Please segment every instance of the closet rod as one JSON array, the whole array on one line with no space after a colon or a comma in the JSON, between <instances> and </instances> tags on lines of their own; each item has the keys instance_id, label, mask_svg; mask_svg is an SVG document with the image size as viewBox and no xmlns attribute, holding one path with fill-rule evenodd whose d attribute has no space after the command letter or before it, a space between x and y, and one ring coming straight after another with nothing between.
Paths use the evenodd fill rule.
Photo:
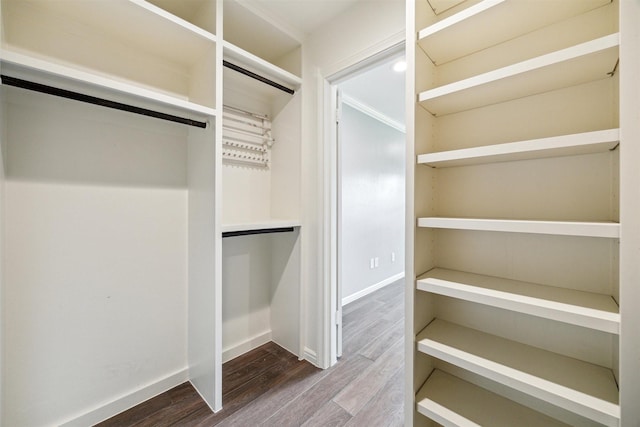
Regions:
<instances>
[{"instance_id":1,"label":"closet rod","mask_svg":"<svg viewBox=\"0 0 640 427\"><path fill-rule=\"evenodd\" d=\"M230 237L245 236L249 235L262 234L278 233L285 232L293 232L295 228L291 227L283 227L279 228L260 229L248 230L244 230L223 232L222 235L223 238Z\"/></svg>"},{"instance_id":2,"label":"closet rod","mask_svg":"<svg viewBox=\"0 0 640 427\"><path fill-rule=\"evenodd\" d=\"M200 128L207 128L207 123L147 109L109 100L54 87L17 78L4 75L0 75L2 84L65 98L105 107L124 111L165 120Z\"/></svg>"},{"instance_id":3,"label":"closet rod","mask_svg":"<svg viewBox=\"0 0 640 427\"><path fill-rule=\"evenodd\" d=\"M264 83L287 93L291 95L295 94L294 90L280 84L267 78L252 72L246 69L225 60L223 60L223 66L224 66L240 73Z\"/></svg>"}]
</instances>

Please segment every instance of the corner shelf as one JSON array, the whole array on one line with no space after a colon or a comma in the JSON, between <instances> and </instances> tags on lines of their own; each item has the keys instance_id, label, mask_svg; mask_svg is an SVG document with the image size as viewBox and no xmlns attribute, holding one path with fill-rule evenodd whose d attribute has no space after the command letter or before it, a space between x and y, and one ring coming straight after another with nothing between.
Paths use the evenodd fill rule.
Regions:
<instances>
[{"instance_id":1,"label":"corner shelf","mask_svg":"<svg viewBox=\"0 0 640 427\"><path fill-rule=\"evenodd\" d=\"M619 129L610 129L605 130L522 141L470 148L424 154L418 156L417 163L436 168L441 168L500 162L537 159L598 153L613 150L619 143Z\"/></svg>"},{"instance_id":2,"label":"corner shelf","mask_svg":"<svg viewBox=\"0 0 640 427\"><path fill-rule=\"evenodd\" d=\"M194 103L179 97L173 96L144 87L78 69L22 54L5 50L0 50L0 59L3 74L33 80L39 83L48 84L54 83L59 86L61 82L65 89L73 88L80 84L91 90L106 96L113 95L123 96L137 103L160 105L209 117L217 115L217 110L203 105Z\"/></svg>"},{"instance_id":3,"label":"corner shelf","mask_svg":"<svg viewBox=\"0 0 640 427\"><path fill-rule=\"evenodd\" d=\"M434 63L439 65L462 57L549 25L607 4L611 0L591 0L555 2L552 8L543 2L527 2L508 0L484 0L476 4L424 28L418 34L418 42Z\"/></svg>"},{"instance_id":4,"label":"corner shelf","mask_svg":"<svg viewBox=\"0 0 640 427\"><path fill-rule=\"evenodd\" d=\"M436 319L417 335L417 350L554 405L610 427L618 426L620 421L620 407L618 403L618 388L612 371L606 368L461 326L438 319Z\"/></svg>"},{"instance_id":5,"label":"corner shelf","mask_svg":"<svg viewBox=\"0 0 640 427\"><path fill-rule=\"evenodd\" d=\"M496 427L510 427L518 425L556 427L568 426L568 425L463 380L436 369L417 393L416 398L418 412L445 427L474 426L484 425Z\"/></svg>"},{"instance_id":6,"label":"corner shelf","mask_svg":"<svg viewBox=\"0 0 640 427\"><path fill-rule=\"evenodd\" d=\"M434 268L417 279L417 289L424 291L472 302L527 314L615 334L620 334L620 318L619 309L612 296L518 281L451 270Z\"/></svg>"},{"instance_id":7,"label":"corner shelf","mask_svg":"<svg viewBox=\"0 0 640 427\"><path fill-rule=\"evenodd\" d=\"M427 111L436 116L454 113L525 97L565 87L573 86L605 78L614 70L618 57L619 33L610 35L495 70L422 92L418 96L418 101Z\"/></svg>"},{"instance_id":8,"label":"corner shelf","mask_svg":"<svg viewBox=\"0 0 640 427\"><path fill-rule=\"evenodd\" d=\"M609 238L620 238L620 227L618 223L610 222L585 222L517 220L460 218L430 217L418 218L418 227L455 229L464 230L485 231L542 234Z\"/></svg>"}]
</instances>

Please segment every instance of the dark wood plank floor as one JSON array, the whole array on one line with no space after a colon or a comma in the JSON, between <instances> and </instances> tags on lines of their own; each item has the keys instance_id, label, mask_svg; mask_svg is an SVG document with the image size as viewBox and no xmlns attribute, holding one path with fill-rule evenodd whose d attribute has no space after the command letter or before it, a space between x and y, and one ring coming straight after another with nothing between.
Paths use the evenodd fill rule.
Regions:
<instances>
[{"instance_id":1,"label":"dark wood plank floor","mask_svg":"<svg viewBox=\"0 0 640 427\"><path fill-rule=\"evenodd\" d=\"M343 356L335 366L323 371L305 361L301 361L274 343L269 343L224 364L223 369L223 411L212 413L189 383L185 383L99 424L100 427L145 426L276 426L280 427L299 426L403 426L403 336L404 300L403 281L401 280L344 307L343 314Z\"/></svg>"}]
</instances>

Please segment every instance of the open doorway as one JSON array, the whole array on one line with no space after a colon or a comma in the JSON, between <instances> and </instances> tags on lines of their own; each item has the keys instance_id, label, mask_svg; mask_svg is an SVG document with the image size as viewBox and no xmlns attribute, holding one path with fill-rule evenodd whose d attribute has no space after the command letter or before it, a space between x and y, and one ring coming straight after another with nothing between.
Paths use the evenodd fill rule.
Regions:
<instances>
[{"instance_id":1,"label":"open doorway","mask_svg":"<svg viewBox=\"0 0 640 427\"><path fill-rule=\"evenodd\" d=\"M335 338L332 342L332 357L336 360L342 356L344 346L366 329L366 322L381 321L376 316L395 310L394 301L402 304L402 284L398 282L404 278L405 158L405 96L404 53L401 48L390 50L346 71L337 79L331 81L331 94L335 107L335 126L331 133L335 147L333 213L335 220L332 254L335 267L333 284L335 299Z\"/></svg>"}]
</instances>

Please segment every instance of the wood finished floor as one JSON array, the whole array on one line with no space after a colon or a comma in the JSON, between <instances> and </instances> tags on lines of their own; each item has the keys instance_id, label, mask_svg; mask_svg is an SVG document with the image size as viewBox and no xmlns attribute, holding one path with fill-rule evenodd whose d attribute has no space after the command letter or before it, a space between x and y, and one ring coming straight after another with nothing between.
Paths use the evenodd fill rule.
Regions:
<instances>
[{"instance_id":1,"label":"wood finished floor","mask_svg":"<svg viewBox=\"0 0 640 427\"><path fill-rule=\"evenodd\" d=\"M323 371L305 361L301 361L275 344L269 343L224 364L223 369L223 411L212 413L189 383L185 383L99 424L100 427L123 426L192 426L196 427L221 426L276 426L280 427L299 426L403 426L403 386L404 382L403 363L404 300L403 281L401 280L344 307L343 314L343 356L335 366Z\"/></svg>"}]
</instances>

